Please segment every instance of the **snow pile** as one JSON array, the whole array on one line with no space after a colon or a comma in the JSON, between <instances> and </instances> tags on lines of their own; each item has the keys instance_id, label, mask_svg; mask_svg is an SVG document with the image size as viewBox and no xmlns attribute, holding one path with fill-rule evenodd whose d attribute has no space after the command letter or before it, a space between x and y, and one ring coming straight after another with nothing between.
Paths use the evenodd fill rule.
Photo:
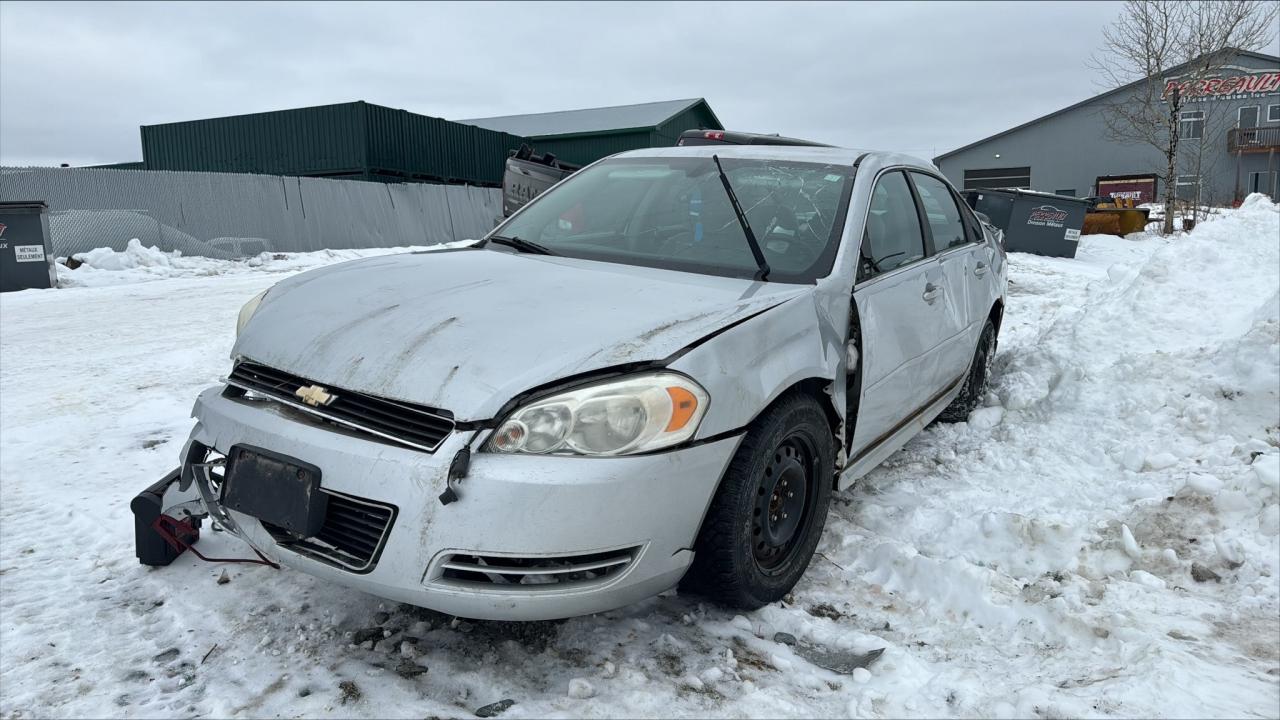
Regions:
<instances>
[{"instance_id":1,"label":"snow pile","mask_svg":"<svg viewBox=\"0 0 1280 720\"><path fill-rule=\"evenodd\" d=\"M1279 653L1280 508L1274 476L1280 459L1280 216L1274 203L1255 194L1240 209L1172 240L1085 237L1081 262L1013 255L1013 283L991 396L968 424L936 427L869 477L825 554L854 575L831 573L840 583L820 596L856 611L867 604L908 608L910 632L929 644L953 648L957 623L973 639L1022 650L1024 668L1052 674L1057 661L1073 665L1079 677L1059 677L1063 688L1102 685L1091 692L1048 695L1041 685L1013 692L1004 703L958 707L972 715L1091 714L1101 693L1119 714L1236 714L1276 711ZM1199 689L1214 674L1231 693L1205 697ZM1254 668L1234 674L1210 667L1216 662ZM1136 252L1146 256L1123 265L1106 261Z\"/></svg>"},{"instance_id":2,"label":"snow pile","mask_svg":"<svg viewBox=\"0 0 1280 720\"><path fill-rule=\"evenodd\" d=\"M755 612L736 614L672 593L608 614L556 623L507 624L460 621L374 598L297 573L247 565L205 565L188 556L157 572L136 565L128 498L175 465L195 394L225 374L236 309L286 272L341 258L314 253L225 264L203 277L187 259L85 274L165 281L0 295L0 529L0 716L223 716L468 717L479 709L505 717L708 716L871 717L1278 716L1280 696L1280 209L1259 195L1240 207L1173 238L1085 236L1075 260L1011 254L1011 286L990 394L966 423L932 426L851 490L836 495L819 552L790 599ZM205 532L200 545L212 557L243 557L245 547L225 534ZM50 511L75 523L75 532L51 531Z\"/></svg>"},{"instance_id":3,"label":"snow pile","mask_svg":"<svg viewBox=\"0 0 1280 720\"><path fill-rule=\"evenodd\" d=\"M134 269L141 267L159 267L172 268L181 258L181 253L177 251L166 253L153 246L149 248L143 246L138 238L129 239L125 252L118 252L106 247L97 248L88 252L75 255L73 259L92 269L115 271Z\"/></svg>"},{"instance_id":4,"label":"snow pile","mask_svg":"<svg viewBox=\"0 0 1280 720\"><path fill-rule=\"evenodd\" d=\"M324 250L302 253L278 253L266 252L241 260L225 260L194 256L184 256L180 251L164 252L155 247L145 247L138 238L129 241L124 252L105 247L73 255L79 265L73 270L61 261L57 266L59 287L96 287L166 279L199 277L262 271L275 273L294 272L343 261L388 254L434 250L473 244L476 240L463 240L429 246L412 246L391 248Z\"/></svg>"}]
</instances>

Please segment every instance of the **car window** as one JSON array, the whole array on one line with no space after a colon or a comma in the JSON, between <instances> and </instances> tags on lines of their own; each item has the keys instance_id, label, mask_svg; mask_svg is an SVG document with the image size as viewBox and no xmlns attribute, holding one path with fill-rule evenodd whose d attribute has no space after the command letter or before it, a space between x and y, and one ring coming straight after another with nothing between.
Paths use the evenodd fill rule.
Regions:
<instances>
[{"instance_id":1,"label":"car window","mask_svg":"<svg viewBox=\"0 0 1280 720\"><path fill-rule=\"evenodd\" d=\"M743 229L733 209L713 159L707 156L610 158L574 174L538 198L493 232L497 235L514 236L540 244L561 256L746 278L753 278L758 268ZM723 158L721 163L771 270L768 279L775 282L812 282L830 272L842 231L852 173L852 166L816 162Z\"/></svg>"},{"instance_id":2,"label":"car window","mask_svg":"<svg viewBox=\"0 0 1280 720\"><path fill-rule=\"evenodd\" d=\"M872 192L862 246L858 277L859 281L868 279L923 258L925 254L923 235L916 206L904 174L900 171L892 171L881 176Z\"/></svg>"},{"instance_id":3,"label":"car window","mask_svg":"<svg viewBox=\"0 0 1280 720\"><path fill-rule=\"evenodd\" d=\"M960 211L952 194L943 182L931 176L913 172L912 177L918 194L923 205L932 236L932 252L937 253L949 248L963 245L968 242Z\"/></svg>"},{"instance_id":4,"label":"car window","mask_svg":"<svg viewBox=\"0 0 1280 720\"><path fill-rule=\"evenodd\" d=\"M969 236L970 242L979 243L984 242L984 236L981 223L977 217L974 211L962 197L959 202L964 220L969 232Z\"/></svg>"}]
</instances>

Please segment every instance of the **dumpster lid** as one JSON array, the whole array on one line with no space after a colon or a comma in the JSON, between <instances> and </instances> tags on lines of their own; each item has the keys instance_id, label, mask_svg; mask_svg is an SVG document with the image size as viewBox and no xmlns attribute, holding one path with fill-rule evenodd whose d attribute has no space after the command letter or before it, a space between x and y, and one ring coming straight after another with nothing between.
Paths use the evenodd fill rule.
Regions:
<instances>
[{"instance_id":1,"label":"dumpster lid","mask_svg":"<svg viewBox=\"0 0 1280 720\"><path fill-rule=\"evenodd\" d=\"M24 200L20 201L0 201L0 210L21 210L25 209L32 210L38 209L43 210L48 210L48 205L45 201L39 200Z\"/></svg>"},{"instance_id":2,"label":"dumpster lid","mask_svg":"<svg viewBox=\"0 0 1280 720\"><path fill-rule=\"evenodd\" d=\"M1062 195L1046 192L1023 189L1009 188L1011 189L979 188L974 188L964 191L965 193L994 194L999 195L1022 196L1029 198L1040 198L1053 199L1068 202L1074 202L1086 204L1090 201L1086 198Z\"/></svg>"}]
</instances>

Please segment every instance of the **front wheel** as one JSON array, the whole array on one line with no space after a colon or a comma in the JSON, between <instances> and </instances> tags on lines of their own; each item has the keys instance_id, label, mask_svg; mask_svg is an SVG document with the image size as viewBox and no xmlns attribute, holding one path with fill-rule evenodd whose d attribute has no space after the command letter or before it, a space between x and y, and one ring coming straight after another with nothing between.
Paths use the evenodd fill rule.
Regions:
<instances>
[{"instance_id":1,"label":"front wheel","mask_svg":"<svg viewBox=\"0 0 1280 720\"><path fill-rule=\"evenodd\" d=\"M781 399L752 424L733 458L708 511L695 545L695 559L680 586L735 608L753 609L778 600L790 591L804 573L816 549L826 517L834 476L834 439L825 413L815 399L798 393Z\"/></svg>"}]
</instances>

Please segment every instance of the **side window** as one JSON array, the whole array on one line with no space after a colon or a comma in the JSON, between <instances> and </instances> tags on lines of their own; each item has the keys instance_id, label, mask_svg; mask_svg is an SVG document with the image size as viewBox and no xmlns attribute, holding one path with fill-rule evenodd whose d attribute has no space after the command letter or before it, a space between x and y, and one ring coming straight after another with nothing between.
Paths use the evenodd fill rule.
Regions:
<instances>
[{"instance_id":1,"label":"side window","mask_svg":"<svg viewBox=\"0 0 1280 720\"><path fill-rule=\"evenodd\" d=\"M957 198L957 203L960 207L963 220L969 233L969 242L978 243L983 242L985 238L981 224L972 208L967 204L963 198Z\"/></svg>"},{"instance_id":2,"label":"side window","mask_svg":"<svg viewBox=\"0 0 1280 720\"><path fill-rule=\"evenodd\" d=\"M925 251L919 216L905 176L900 170L883 174L873 190L862 244L858 276L859 282L923 258Z\"/></svg>"},{"instance_id":3,"label":"side window","mask_svg":"<svg viewBox=\"0 0 1280 720\"><path fill-rule=\"evenodd\" d=\"M932 253L937 253L949 248L963 245L968 242L962 216L954 197L945 183L931 176L912 172L912 177L926 214L932 237Z\"/></svg>"}]
</instances>

